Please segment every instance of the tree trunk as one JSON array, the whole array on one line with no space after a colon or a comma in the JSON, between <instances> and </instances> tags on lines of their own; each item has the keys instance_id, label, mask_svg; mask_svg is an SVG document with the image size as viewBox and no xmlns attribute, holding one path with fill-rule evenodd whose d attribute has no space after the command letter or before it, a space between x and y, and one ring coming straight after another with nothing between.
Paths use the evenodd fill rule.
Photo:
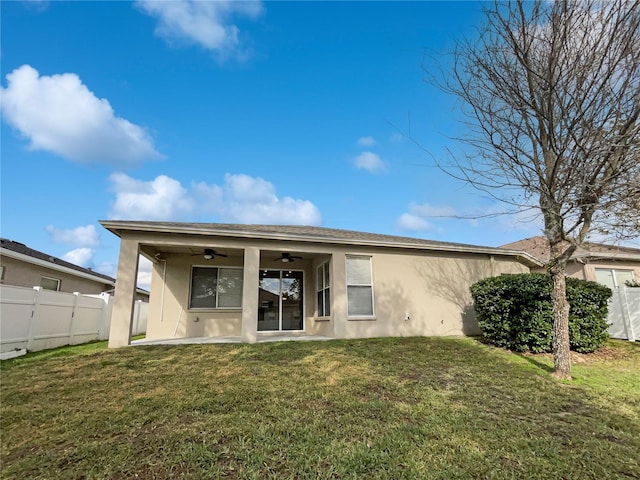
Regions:
<instances>
[{"instance_id":1,"label":"tree trunk","mask_svg":"<svg viewBox=\"0 0 640 480\"><path fill-rule=\"evenodd\" d=\"M560 261L550 267L550 273L553 285L552 295L553 315L553 343L554 365L554 376L559 379L571 380L571 362L569 332L569 304L566 295L565 262Z\"/></svg>"}]
</instances>

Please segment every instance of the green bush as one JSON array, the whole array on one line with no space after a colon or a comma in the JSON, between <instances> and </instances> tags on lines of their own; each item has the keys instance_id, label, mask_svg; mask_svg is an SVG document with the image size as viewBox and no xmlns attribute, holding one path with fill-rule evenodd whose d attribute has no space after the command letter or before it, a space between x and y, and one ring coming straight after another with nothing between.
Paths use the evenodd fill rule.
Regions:
<instances>
[{"instance_id":1,"label":"green bush","mask_svg":"<svg viewBox=\"0 0 640 480\"><path fill-rule=\"evenodd\" d=\"M480 280L471 286L471 291L474 301L474 307L480 328L484 337L495 345L515 351L528 351L539 353L552 351L552 335L553 325L551 296L552 284L550 275L539 273L530 274L503 275ZM608 337L607 328L607 302L613 293L610 289L597 283L567 277L567 297L570 305L569 322L570 345L572 350L583 353L593 352L602 346Z\"/></svg>"}]
</instances>

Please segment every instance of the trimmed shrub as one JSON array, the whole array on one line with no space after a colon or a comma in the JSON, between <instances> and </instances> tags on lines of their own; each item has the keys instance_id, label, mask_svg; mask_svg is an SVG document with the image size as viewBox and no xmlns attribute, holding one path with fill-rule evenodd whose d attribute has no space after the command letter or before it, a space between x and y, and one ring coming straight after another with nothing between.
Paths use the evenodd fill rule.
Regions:
<instances>
[{"instance_id":1,"label":"trimmed shrub","mask_svg":"<svg viewBox=\"0 0 640 480\"><path fill-rule=\"evenodd\" d=\"M471 286L471 291L474 301L474 307L479 325L484 337L495 345L515 351L530 351L536 353L551 352L553 323L551 294L552 290L552 282L549 275L540 273L504 275L480 280ZM567 278L567 297L570 305L569 322L570 345L572 350L583 353L593 352L602 346L608 338L607 327L607 302L613 293L609 288L593 282L571 278Z\"/></svg>"}]
</instances>

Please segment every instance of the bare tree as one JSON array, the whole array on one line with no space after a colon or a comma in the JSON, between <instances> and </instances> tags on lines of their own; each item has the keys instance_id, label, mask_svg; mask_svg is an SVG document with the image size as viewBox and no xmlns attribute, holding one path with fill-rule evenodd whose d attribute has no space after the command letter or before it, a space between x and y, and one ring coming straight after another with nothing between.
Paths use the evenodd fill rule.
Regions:
<instances>
[{"instance_id":1,"label":"bare tree","mask_svg":"<svg viewBox=\"0 0 640 480\"><path fill-rule=\"evenodd\" d=\"M486 10L486 22L477 37L461 42L453 53L454 63L452 72L440 85L463 100L469 131L464 140L473 147L473 154L453 161L458 176L518 210L535 208L540 210L551 253L547 268L553 280L554 358L556 377L571 378L568 319L569 306L566 299L565 266L579 245L591 234L597 232L622 238L637 235L639 230L640 182L640 3L622 0L606 1L517 1L505 3L497 2Z\"/></svg>"}]
</instances>

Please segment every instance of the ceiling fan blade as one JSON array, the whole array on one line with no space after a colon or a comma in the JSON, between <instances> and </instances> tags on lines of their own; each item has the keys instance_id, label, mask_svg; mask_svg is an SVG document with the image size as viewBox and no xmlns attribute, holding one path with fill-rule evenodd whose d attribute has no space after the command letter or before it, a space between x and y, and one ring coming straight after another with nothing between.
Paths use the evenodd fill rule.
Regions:
<instances>
[{"instance_id":1,"label":"ceiling fan blade","mask_svg":"<svg viewBox=\"0 0 640 480\"><path fill-rule=\"evenodd\" d=\"M207 248L205 248L202 252L198 253L192 253L191 256L203 256L207 257L207 255L211 259L215 257L228 257L228 255L226 254L220 253L213 249Z\"/></svg>"},{"instance_id":2,"label":"ceiling fan blade","mask_svg":"<svg viewBox=\"0 0 640 480\"><path fill-rule=\"evenodd\" d=\"M304 257L292 255L291 254L287 252L283 252L281 256L274 258L273 261L280 261L284 263L289 263L294 261L297 259L301 259Z\"/></svg>"}]
</instances>

